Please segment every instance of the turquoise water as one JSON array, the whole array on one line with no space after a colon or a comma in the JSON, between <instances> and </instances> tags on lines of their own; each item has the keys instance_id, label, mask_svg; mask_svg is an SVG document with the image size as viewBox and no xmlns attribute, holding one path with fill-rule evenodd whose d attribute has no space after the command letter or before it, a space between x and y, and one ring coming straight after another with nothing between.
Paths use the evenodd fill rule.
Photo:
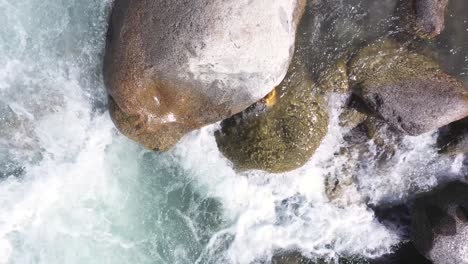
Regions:
<instances>
[{"instance_id":1,"label":"turquoise water","mask_svg":"<svg viewBox=\"0 0 468 264\"><path fill-rule=\"evenodd\" d=\"M61 263L251 263L268 259L279 249L299 250L309 257L332 257L340 254L373 257L388 253L402 238L399 231L379 223L361 195L350 189L343 204L330 202L324 194L325 175L336 173L347 161L333 155L342 143L343 131L337 125L337 117L345 98L336 95L330 99L331 122L328 134L319 150L305 167L285 174L271 175L256 171L237 174L217 149L213 134L216 124L191 133L173 150L164 154L151 152L120 135L114 127L106 110L106 96L102 81L101 71L106 29L111 2L102 0L0 0L0 104L0 263ZM359 178L361 193L376 203L403 199L416 188L428 188L436 184L438 171L450 168L457 172L457 162L440 160L432 146L435 136L430 134L408 139L393 164L398 170L378 172L378 178L372 169L363 171ZM433 162L427 171L420 169Z\"/></svg>"}]
</instances>

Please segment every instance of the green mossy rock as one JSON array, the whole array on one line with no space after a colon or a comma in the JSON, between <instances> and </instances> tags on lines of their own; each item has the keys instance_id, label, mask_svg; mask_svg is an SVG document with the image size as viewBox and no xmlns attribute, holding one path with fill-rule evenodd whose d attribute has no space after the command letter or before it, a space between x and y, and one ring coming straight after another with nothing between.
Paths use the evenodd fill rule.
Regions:
<instances>
[{"instance_id":1,"label":"green mossy rock","mask_svg":"<svg viewBox=\"0 0 468 264\"><path fill-rule=\"evenodd\" d=\"M217 143L222 153L233 162L236 169L241 170L257 169L277 173L293 170L305 164L311 157L320 144L327 132L328 122L327 104L322 95L320 87L313 82L300 65L294 63L286 77L276 89L277 103L271 106L266 106L259 104L253 106L246 111L229 118L221 123L221 129L215 133Z\"/></svg>"},{"instance_id":2,"label":"green mossy rock","mask_svg":"<svg viewBox=\"0 0 468 264\"><path fill-rule=\"evenodd\" d=\"M349 89L348 70L345 59L341 59L335 64L331 67L325 71L325 73L319 81L321 89L325 93L330 92L343 94L348 93Z\"/></svg>"}]
</instances>

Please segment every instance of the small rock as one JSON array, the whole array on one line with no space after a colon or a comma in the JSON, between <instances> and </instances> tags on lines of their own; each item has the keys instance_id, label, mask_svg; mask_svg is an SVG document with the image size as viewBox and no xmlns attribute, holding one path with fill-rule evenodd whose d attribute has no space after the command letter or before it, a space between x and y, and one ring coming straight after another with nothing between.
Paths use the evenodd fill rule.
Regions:
<instances>
[{"instance_id":1,"label":"small rock","mask_svg":"<svg viewBox=\"0 0 468 264\"><path fill-rule=\"evenodd\" d=\"M321 88L324 93L329 92L339 93L344 94L348 92L349 90L348 72L346 63L344 59L340 59L337 63L327 70L319 81Z\"/></svg>"},{"instance_id":2,"label":"small rock","mask_svg":"<svg viewBox=\"0 0 468 264\"><path fill-rule=\"evenodd\" d=\"M360 112L355 109L344 109L340 115L339 118L339 125L346 128L350 128L350 129L354 128L364 121L367 117L365 114Z\"/></svg>"},{"instance_id":3,"label":"small rock","mask_svg":"<svg viewBox=\"0 0 468 264\"><path fill-rule=\"evenodd\" d=\"M188 2L184 0L116 0L114 4L108 32L104 62L104 77L107 90L111 98L111 114L116 125L124 134L151 149L166 150L175 144L187 132L221 120L241 111L262 98L281 82L286 73L293 54L296 29L305 7L305 0L237 1L207 0L195 0Z\"/></svg>"},{"instance_id":4,"label":"small rock","mask_svg":"<svg viewBox=\"0 0 468 264\"><path fill-rule=\"evenodd\" d=\"M302 256L299 252L294 252L292 253L280 254L273 257L271 263L274 264L316 264L315 262Z\"/></svg>"},{"instance_id":5,"label":"small rock","mask_svg":"<svg viewBox=\"0 0 468 264\"><path fill-rule=\"evenodd\" d=\"M468 263L468 224L467 220L468 196L468 185L460 182L455 182L419 198L415 201L413 214L412 229L412 239L417 249L436 264L459 264Z\"/></svg>"},{"instance_id":6,"label":"small rock","mask_svg":"<svg viewBox=\"0 0 468 264\"><path fill-rule=\"evenodd\" d=\"M395 43L390 41L379 41L360 51L358 55L352 60L350 69L351 86L354 94L361 98L370 109L393 127L407 134L415 136L438 128L468 116L468 93L463 83L443 72L435 62L429 58L419 54L411 52Z\"/></svg>"},{"instance_id":7,"label":"small rock","mask_svg":"<svg viewBox=\"0 0 468 264\"><path fill-rule=\"evenodd\" d=\"M240 170L258 169L276 173L289 171L300 167L308 161L320 144L322 139L327 134L328 124L327 104L321 93L321 89L313 83L308 75L299 63L293 63L287 76L277 89L277 103L263 110L259 109L258 105L251 108L226 120L221 123L221 130L215 133L217 143L222 153L233 162L235 167Z\"/></svg>"}]
</instances>

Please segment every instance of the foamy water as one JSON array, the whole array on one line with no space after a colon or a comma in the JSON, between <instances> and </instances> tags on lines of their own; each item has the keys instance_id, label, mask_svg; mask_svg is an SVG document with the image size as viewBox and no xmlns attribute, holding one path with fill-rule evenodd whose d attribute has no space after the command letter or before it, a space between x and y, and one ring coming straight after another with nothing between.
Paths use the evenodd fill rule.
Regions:
<instances>
[{"instance_id":1,"label":"foamy water","mask_svg":"<svg viewBox=\"0 0 468 264\"><path fill-rule=\"evenodd\" d=\"M278 250L298 250L308 257L335 257L339 255L358 255L374 257L387 253L402 239L401 233L378 222L368 204L399 203L418 192L432 187L446 179L442 173L450 170L450 177L456 178L461 167L461 159L442 159L434 150L435 134L431 133L417 137L407 137L386 168L377 168L371 161L366 168L356 170L354 185L346 189L340 202L330 201L325 194L325 180L332 175L340 177L340 168L350 162L347 158L335 155L344 144L343 135L346 131L338 126L338 116L345 97L336 95L330 98L331 121L328 134L312 159L302 168L276 176L255 170L238 175L218 150L213 134L217 123L187 135L171 152L160 154L149 151L118 134L105 110L106 98L101 75L101 67L110 1L0 0L0 70L0 175L4 175L0 182L0 263L61 263L249 263L268 259Z\"/></svg>"}]
</instances>

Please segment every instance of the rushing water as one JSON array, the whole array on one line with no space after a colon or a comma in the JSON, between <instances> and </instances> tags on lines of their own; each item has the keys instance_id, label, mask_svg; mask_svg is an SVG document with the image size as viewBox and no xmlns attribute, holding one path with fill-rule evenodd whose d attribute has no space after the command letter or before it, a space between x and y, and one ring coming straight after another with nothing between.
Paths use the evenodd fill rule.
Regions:
<instances>
[{"instance_id":1,"label":"rushing water","mask_svg":"<svg viewBox=\"0 0 468 264\"><path fill-rule=\"evenodd\" d=\"M379 223L368 205L399 203L415 192L430 188L440 181L441 173L448 171L451 177L457 177L462 160L441 159L434 148L435 134L430 133L417 137L407 137L389 164L381 168L372 163L357 170L356 185L349 189L340 202L330 202L325 193L325 179L331 175L339 178L342 167L350 163L347 159L335 155L343 143L343 129L336 125L344 97L335 95L330 98L331 121L328 134L319 150L305 167L285 174L273 175L255 171L238 175L217 149L213 134L216 124L187 135L170 153L160 154L146 150L119 134L114 127L106 111L106 98L101 75L102 57L111 2L106 0L0 0L0 140L0 263L61 263L250 263L268 260L279 249L298 250L310 258L355 255L375 257L389 252L405 235L402 230ZM337 12L348 14L343 23L361 19L360 1L346 5L339 1L335 1L340 7ZM317 21L326 21L330 18L311 19L311 28L319 32ZM346 30L341 37L343 46L352 45ZM312 40L320 38L320 34L313 31ZM466 73L458 67L460 76Z\"/></svg>"}]
</instances>

